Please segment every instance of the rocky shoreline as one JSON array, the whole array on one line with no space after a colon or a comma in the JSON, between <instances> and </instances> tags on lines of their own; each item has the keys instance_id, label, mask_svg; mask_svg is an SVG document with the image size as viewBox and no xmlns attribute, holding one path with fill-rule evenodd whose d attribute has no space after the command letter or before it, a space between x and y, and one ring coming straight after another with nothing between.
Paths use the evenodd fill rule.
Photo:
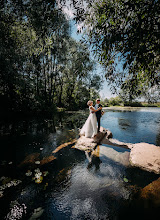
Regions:
<instances>
[{"instance_id":1,"label":"rocky shoreline","mask_svg":"<svg viewBox=\"0 0 160 220\"><path fill-rule=\"evenodd\" d=\"M152 144L144 143L135 143L137 144L127 143L121 142L112 138L113 135L112 135L111 131L108 130L102 127L101 127L100 131L95 138L87 138L83 136L80 137L77 141L74 147L75 148L84 151L93 151L96 147L98 145L108 144L107 145L122 147L130 150L129 159L130 165L134 167L138 167L146 171L153 172L156 174L160 174L160 147Z\"/></svg>"}]
</instances>

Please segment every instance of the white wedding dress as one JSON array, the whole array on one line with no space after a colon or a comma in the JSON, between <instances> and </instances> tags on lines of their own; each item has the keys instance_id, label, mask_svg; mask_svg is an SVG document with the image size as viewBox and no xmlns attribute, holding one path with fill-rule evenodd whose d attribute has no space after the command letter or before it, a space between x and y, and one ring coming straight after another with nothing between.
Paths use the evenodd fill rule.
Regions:
<instances>
[{"instance_id":1,"label":"white wedding dress","mask_svg":"<svg viewBox=\"0 0 160 220\"><path fill-rule=\"evenodd\" d=\"M97 134L97 121L96 114L94 113L92 113L91 106L89 107L90 113L90 114L88 118L82 128L80 132L81 135L85 135L85 137L90 138Z\"/></svg>"}]
</instances>

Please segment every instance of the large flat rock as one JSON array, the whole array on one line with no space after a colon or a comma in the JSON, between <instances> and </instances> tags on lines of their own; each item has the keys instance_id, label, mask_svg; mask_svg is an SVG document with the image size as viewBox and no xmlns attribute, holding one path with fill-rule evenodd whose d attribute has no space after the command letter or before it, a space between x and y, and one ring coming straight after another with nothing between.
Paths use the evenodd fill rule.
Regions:
<instances>
[{"instance_id":1,"label":"large flat rock","mask_svg":"<svg viewBox=\"0 0 160 220\"><path fill-rule=\"evenodd\" d=\"M112 138L112 133L108 130L101 127L99 132L96 136L95 138L86 138L85 136L81 136L77 141L74 147L72 147L83 151L93 151L99 143L100 144L105 144L113 146L122 147L128 149L130 149L129 159L131 166L138 167L146 171L153 172L157 174L160 174L160 147L152 144L144 143L135 143L137 144L127 143L121 142L117 140ZM107 149L104 150L107 151Z\"/></svg>"},{"instance_id":2,"label":"large flat rock","mask_svg":"<svg viewBox=\"0 0 160 220\"><path fill-rule=\"evenodd\" d=\"M106 136L102 139L101 143L102 145L105 144L113 146L122 147L123 148L130 149L129 144L130 146L130 144L118 141L118 140L111 138L107 136Z\"/></svg>"},{"instance_id":3,"label":"large flat rock","mask_svg":"<svg viewBox=\"0 0 160 220\"><path fill-rule=\"evenodd\" d=\"M145 143L136 143L138 144L133 144L131 150L130 155L130 159L129 159L132 166L135 166L150 172L153 172L157 174L160 174L160 147L151 144Z\"/></svg>"},{"instance_id":4,"label":"large flat rock","mask_svg":"<svg viewBox=\"0 0 160 220\"><path fill-rule=\"evenodd\" d=\"M97 143L95 143L93 138L86 138L85 136L81 136L77 141L77 143L71 148L75 148L80 150L85 151L89 149L94 149L96 147Z\"/></svg>"},{"instance_id":5,"label":"large flat rock","mask_svg":"<svg viewBox=\"0 0 160 220\"><path fill-rule=\"evenodd\" d=\"M97 145L98 143L99 145L101 141L105 136L110 137L112 136L112 133L108 130L102 127L101 126L100 131L96 136L95 138L86 138L85 136L81 136L77 141L77 142L73 148L74 148L85 151L88 150L94 149Z\"/></svg>"}]
</instances>

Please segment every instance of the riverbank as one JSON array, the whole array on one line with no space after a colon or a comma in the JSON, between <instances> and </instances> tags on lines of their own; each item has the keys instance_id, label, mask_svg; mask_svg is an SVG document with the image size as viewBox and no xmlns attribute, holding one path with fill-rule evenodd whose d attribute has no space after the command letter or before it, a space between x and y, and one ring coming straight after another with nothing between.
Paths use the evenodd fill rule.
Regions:
<instances>
[{"instance_id":1,"label":"riverbank","mask_svg":"<svg viewBox=\"0 0 160 220\"><path fill-rule=\"evenodd\" d=\"M138 107L124 106L111 106L107 107L103 107L104 110L112 110L127 111L136 111L137 110L138 111L150 109L151 110L157 109L155 110L160 111L160 108L158 107Z\"/></svg>"}]
</instances>

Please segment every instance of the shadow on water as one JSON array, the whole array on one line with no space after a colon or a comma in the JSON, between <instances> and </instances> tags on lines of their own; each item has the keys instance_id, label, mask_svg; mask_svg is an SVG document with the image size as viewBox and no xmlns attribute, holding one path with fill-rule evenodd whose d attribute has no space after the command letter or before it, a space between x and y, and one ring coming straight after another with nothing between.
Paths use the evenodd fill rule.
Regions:
<instances>
[{"instance_id":1,"label":"shadow on water","mask_svg":"<svg viewBox=\"0 0 160 220\"><path fill-rule=\"evenodd\" d=\"M99 146L92 152L85 153L72 148L74 141L78 136L79 131L87 117L87 113L80 113L74 114L69 113L67 114L60 114L51 119L43 118L36 118L16 121L16 120L1 123L1 134L0 138L1 142L0 169L1 174L0 179L0 207L4 207L0 211L0 218L12 219L14 215L16 219L97 219L126 219L132 216L137 217L139 211L147 213L151 211L150 207L152 207L153 212L158 210L154 207L150 206L146 209L144 203L139 198L139 193L141 189L159 177L157 175L143 171L139 169L130 167L128 161L129 150L113 146L105 145Z\"/></svg>"},{"instance_id":2,"label":"shadow on water","mask_svg":"<svg viewBox=\"0 0 160 220\"><path fill-rule=\"evenodd\" d=\"M67 150L64 156L61 149L61 153L51 154L59 145L73 140L78 137L78 128L84 120L77 119L75 115L68 117L67 113L64 117L61 113L51 119L41 118L36 118L19 120L5 121L1 122L0 132L1 134L0 138L1 142L0 167L0 186L1 184L0 197L1 203L5 209L1 209L0 216L4 215L9 211L11 204L11 200L20 203L27 201L19 198L18 194L27 195L29 202L44 188L48 187L53 180L48 179L51 175L53 177L57 176L61 169L65 168L72 165L83 158L79 153L73 149ZM23 213L23 207L17 206ZM36 184L39 180L40 185ZM63 154L63 161L61 158ZM46 178L46 173L48 174ZM82 115L81 119L83 119ZM29 211L28 205L27 207Z\"/></svg>"}]
</instances>

